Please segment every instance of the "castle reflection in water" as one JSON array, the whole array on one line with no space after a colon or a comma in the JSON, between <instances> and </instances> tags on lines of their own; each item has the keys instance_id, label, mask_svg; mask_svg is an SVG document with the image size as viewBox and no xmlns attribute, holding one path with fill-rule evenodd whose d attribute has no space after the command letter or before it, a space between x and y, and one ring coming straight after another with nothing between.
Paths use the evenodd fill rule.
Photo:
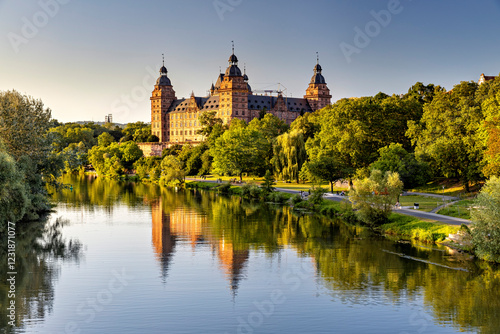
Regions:
<instances>
[{"instance_id":1,"label":"castle reflection in water","mask_svg":"<svg viewBox=\"0 0 500 334\"><path fill-rule=\"evenodd\" d=\"M163 280L167 277L169 266L175 253L175 248L178 240L189 241L194 249L199 245L210 245L214 254L216 255L220 263L220 267L229 283L229 287L234 296L237 291L239 282L242 277L244 268L248 260L249 254L249 249L240 250L236 250L231 242L223 238L215 237L212 233L206 216L197 212L193 209L182 207L177 208L167 213L162 206L162 200L160 199L152 204L152 241L153 249L160 264Z\"/></svg>"}]
</instances>

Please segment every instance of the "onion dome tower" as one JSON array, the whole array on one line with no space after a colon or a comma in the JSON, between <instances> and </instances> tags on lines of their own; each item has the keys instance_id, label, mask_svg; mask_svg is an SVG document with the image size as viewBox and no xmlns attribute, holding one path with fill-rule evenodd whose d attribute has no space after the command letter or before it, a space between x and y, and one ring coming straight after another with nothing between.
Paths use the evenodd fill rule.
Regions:
<instances>
[{"instance_id":1,"label":"onion dome tower","mask_svg":"<svg viewBox=\"0 0 500 334\"><path fill-rule=\"evenodd\" d=\"M169 142L169 123L167 114L170 107L176 99L175 92L170 80L167 75L168 73L167 69L164 64L164 56L163 58L162 66L160 69L160 75L157 80L151 97L151 131L152 135L156 135L159 139L160 142Z\"/></svg>"},{"instance_id":2,"label":"onion dome tower","mask_svg":"<svg viewBox=\"0 0 500 334\"><path fill-rule=\"evenodd\" d=\"M324 77L322 74L322 68L319 63L319 56L317 53L317 63L314 67L314 73L312 77L308 87L306 91L306 95L304 97L309 103L313 111L315 111L323 108L330 104L331 104L331 97L329 88L328 88Z\"/></svg>"}]
</instances>

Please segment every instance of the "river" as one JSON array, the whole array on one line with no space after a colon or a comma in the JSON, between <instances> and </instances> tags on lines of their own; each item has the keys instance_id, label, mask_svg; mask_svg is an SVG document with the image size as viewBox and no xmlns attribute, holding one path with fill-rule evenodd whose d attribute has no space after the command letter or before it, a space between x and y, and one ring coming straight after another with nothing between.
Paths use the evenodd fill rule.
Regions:
<instances>
[{"instance_id":1,"label":"river","mask_svg":"<svg viewBox=\"0 0 500 334\"><path fill-rule=\"evenodd\" d=\"M8 325L8 287L6 270L1 269L0 296L0 328L3 333L170 333L202 334L257 333L397 333L500 333L500 270L485 263L472 261L443 247L396 241L379 236L368 229L313 215L293 212L292 208L222 196L215 193L185 190L176 191L153 185L105 180L89 176L64 178L72 186L53 194L54 212L43 221L19 226L16 232L16 266L15 327ZM2 236L1 263L7 263L5 237Z\"/></svg>"}]
</instances>

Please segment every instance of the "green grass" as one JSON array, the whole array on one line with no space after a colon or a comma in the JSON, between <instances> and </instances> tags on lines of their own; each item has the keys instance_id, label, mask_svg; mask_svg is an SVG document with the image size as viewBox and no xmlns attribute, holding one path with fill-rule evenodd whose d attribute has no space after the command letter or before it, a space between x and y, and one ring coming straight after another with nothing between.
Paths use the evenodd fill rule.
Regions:
<instances>
[{"instance_id":1,"label":"green grass","mask_svg":"<svg viewBox=\"0 0 500 334\"><path fill-rule=\"evenodd\" d=\"M401 206L409 206L413 207L414 203L419 203L419 210L422 211L429 212L434 209L445 203L438 198L418 195L409 195L407 196L400 196L400 202Z\"/></svg>"},{"instance_id":2,"label":"green grass","mask_svg":"<svg viewBox=\"0 0 500 334\"><path fill-rule=\"evenodd\" d=\"M382 232L393 235L397 235L405 239L412 239L430 243L442 241L450 234L454 234L458 232L460 226L453 226L430 221L423 221L415 217L407 216L395 213L392 213L389 218L390 222L381 226Z\"/></svg>"},{"instance_id":3,"label":"green grass","mask_svg":"<svg viewBox=\"0 0 500 334\"><path fill-rule=\"evenodd\" d=\"M465 199L467 200L462 200L452 205L442 209L437 212L439 214L454 217L466 219L470 219L471 218L470 213L470 206L473 205L474 200L470 199Z\"/></svg>"},{"instance_id":4,"label":"green grass","mask_svg":"<svg viewBox=\"0 0 500 334\"><path fill-rule=\"evenodd\" d=\"M431 193L439 195L454 196L460 197L466 194L465 187L461 183L454 179L438 178L424 185L418 187L414 189L411 189L408 191L428 193ZM480 190L481 184L470 186L470 189L472 194L476 193Z\"/></svg>"},{"instance_id":5,"label":"green grass","mask_svg":"<svg viewBox=\"0 0 500 334\"><path fill-rule=\"evenodd\" d=\"M320 187L330 191L330 187L329 183L314 184L309 182L301 183L298 184L294 182L292 183L288 183L280 181L277 181L274 187L286 189L290 190L305 191L309 190L312 186ZM214 181L220 178L223 182L227 182L232 179L236 178L237 181L239 181L239 177L229 176L222 176L208 175L206 178L207 181ZM242 181L245 183L253 182L259 184L264 181L264 177L244 176ZM339 192L348 190L348 187L333 187L334 192L339 191ZM190 178L200 178L197 176L187 176Z\"/></svg>"}]
</instances>

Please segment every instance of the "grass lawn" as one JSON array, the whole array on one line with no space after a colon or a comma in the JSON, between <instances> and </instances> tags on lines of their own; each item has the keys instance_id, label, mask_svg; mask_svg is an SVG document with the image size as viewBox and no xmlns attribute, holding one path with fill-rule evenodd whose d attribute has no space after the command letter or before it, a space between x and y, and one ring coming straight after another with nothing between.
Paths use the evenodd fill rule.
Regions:
<instances>
[{"instance_id":1,"label":"grass lawn","mask_svg":"<svg viewBox=\"0 0 500 334\"><path fill-rule=\"evenodd\" d=\"M454 217L466 219L470 219L471 218L470 213L470 208L473 204L473 200L472 199L468 199L466 200L462 200L452 205L442 209L437 212L439 214Z\"/></svg>"},{"instance_id":2,"label":"grass lawn","mask_svg":"<svg viewBox=\"0 0 500 334\"><path fill-rule=\"evenodd\" d=\"M440 178L421 186L414 189L408 191L431 193L441 195L452 196L456 196L460 197L466 194L465 187L459 182L457 180ZM476 184L478 185L470 186L471 194L477 193L480 190L481 184ZM444 185L444 190L442 189Z\"/></svg>"},{"instance_id":3,"label":"grass lawn","mask_svg":"<svg viewBox=\"0 0 500 334\"><path fill-rule=\"evenodd\" d=\"M424 242L430 242L430 243L444 240L448 235L457 233L460 227L437 223L438 222L423 221L417 218L394 213L392 213L389 218L390 222L381 226L382 231L388 234L394 234L409 239L415 239Z\"/></svg>"},{"instance_id":4,"label":"grass lawn","mask_svg":"<svg viewBox=\"0 0 500 334\"><path fill-rule=\"evenodd\" d=\"M409 206L413 207L414 203L419 203L419 210L422 211L429 212L434 209L445 203L438 198L418 195L409 195L407 196L400 196L400 202L401 206Z\"/></svg>"},{"instance_id":5,"label":"grass lawn","mask_svg":"<svg viewBox=\"0 0 500 334\"><path fill-rule=\"evenodd\" d=\"M294 183L288 183L279 181L275 183L275 187L280 188L301 191L299 190L306 191L308 190L315 185L311 183L302 183L298 184ZM206 178L207 181L214 181L221 178L224 183L230 180L236 178L239 182L239 177L221 176L222 177L209 175ZM249 177L243 177L243 182L247 183L252 182L259 184L265 179L262 177L255 177L251 176ZM339 192L348 190L347 187L333 187L334 192L339 191ZM329 183L325 183L318 185L326 190L330 192L330 187ZM187 176L190 178L195 178L200 179L196 176Z\"/></svg>"}]
</instances>

